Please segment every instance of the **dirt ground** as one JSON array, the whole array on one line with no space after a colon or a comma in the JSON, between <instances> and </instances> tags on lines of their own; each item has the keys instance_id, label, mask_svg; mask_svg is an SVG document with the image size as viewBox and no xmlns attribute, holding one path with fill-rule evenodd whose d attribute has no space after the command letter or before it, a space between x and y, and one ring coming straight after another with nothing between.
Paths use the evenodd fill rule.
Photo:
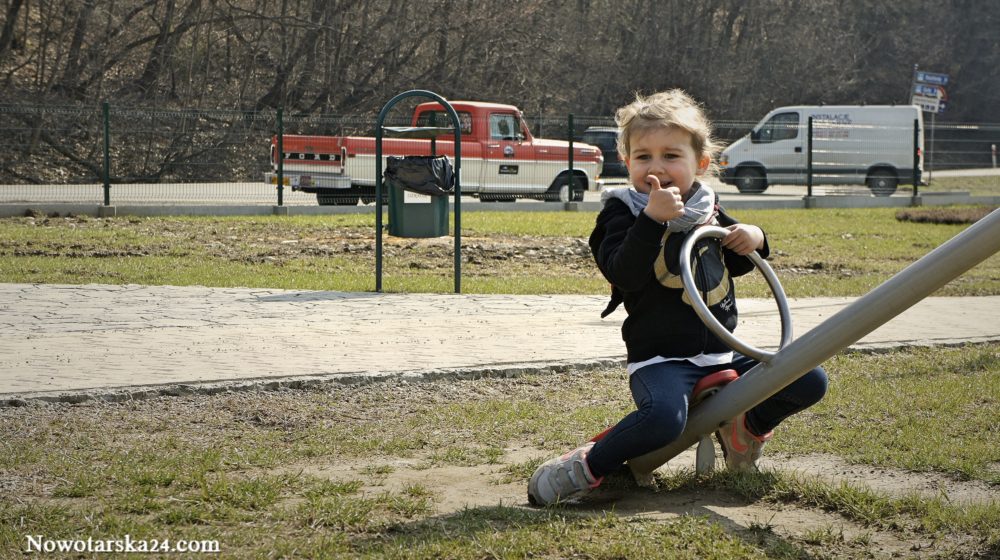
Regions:
<instances>
[{"instance_id":1,"label":"dirt ground","mask_svg":"<svg viewBox=\"0 0 1000 560\"><path fill-rule=\"evenodd\" d=\"M817 558L968 558L967 551L977 549L970 535L952 534L940 541L902 528L893 531L860 525L839 514L797 504L749 501L733 493L707 488L703 490L655 490L638 487L625 475L607 482L580 503L565 506L575 511L598 516L609 510L618 515L650 519L670 519L685 515L703 516L736 534L763 528L767 538L780 539L811 549L823 547ZM444 516L470 508L502 505L529 508L525 480L510 481L509 467L553 455L532 445L506 447L498 463L473 466L428 466L423 456L369 460L340 460L330 463L283 467L325 478L366 481L366 491L399 490L418 483L435 495L435 515ZM951 504L981 504L1000 502L1000 489L978 481L962 481L942 474L922 473L850 464L833 455L794 455L765 453L761 468L819 478L835 486L842 483L898 498L915 494L929 498L945 496ZM392 400L403 410L422 407L430 392L441 392L430 400L473 401L487 393L508 392L519 395L522 389L502 379L482 382L490 387L475 387L475 382L462 383L432 382L417 391L414 385L393 392ZM661 466L661 473L684 470L690 472L694 467L694 447ZM372 478L371 469L374 463L392 472ZM380 385L351 389L364 393L381 391ZM725 466L716 443L717 469ZM814 542L822 534L824 542Z\"/></svg>"},{"instance_id":2,"label":"dirt ground","mask_svg":"<svg viewBox=\"0 0 1000 560\"><path fill-rule=\"evenodd\" d=\"M612 510L620 515L667 520L684 514L705 516L734 532L764 526L779 538L803 543L820 531L834 532L837 545L826 552L836 558L852 558L875 551L876 557L931 558L967 547L968 535L952 535L944 542L858 525L837 514L791 504L755 503L721 491L655 491L620 485L609 485L573 509L597 513ZM393 467L392 472L374 479L370 473L371 461L344 459L324 463L281 467L339 480L366 480L373 492L420 483L435 495L436 515L445 515L471 507L500 505L528 507L525 481L505 482L504 468L552 454L528 445L508 448L498 463L468 467L446 466L427 468L422 458L388 458L381 463ZM245 237L244 232L223 228L195 231L155 222L36 216L21 218L26 222L64 227L150 229L150 233L197 245L220 257L242 260L281 261L303 256L328 256L372 253L371 232L355 228L337 228L291 236L287 231ZM914 493L930 496L947 496L952 503L1000 502L1000 489L981 483L956 480L945 476L847 464L835 456L782 456L767 454L762 467L820 477L834 483L845 482L900 497ZM463 254L469 263L485 269L505 270L518 261L546 263L546 267L589 271L594 268L585 239L492 235L488 238L463 237ZM451 268L452 238L417 240L385 237L386 257L415 268ZM151 243L140 239L134 246L124 245L115 248L50 244L43 248L15 247L14 255L110 256L109 253L153 255L177 252L177 243ZM400 410L413 410L425 405L436 383L427 383L422 391L394 391L393 400ZM463 384L451 384L438 396L456 402L481 396L479 390L462 395ZM364 392L382 393L388 386L343 388L355 394L345 402L364 403ZM692 449L668 463L666 469L693 468ZM206 396L193 399L192 412L214 397ZM156 406L145 407L150 415L160 414ZM186 414L175 406L172 414ZM341 418L352 418L349 408ZM364 418L363 407L357 417Z\"/></svg>"},{"instance_id":3,"label":"dirt ground","mask_svg":"<svg viewBox=\"0 0 1000 560\"><path fill-rule=\"evenodd\" d=\"M21 408L0 409L0 424L11 428L8 437L14 445L36 445L30 434L51 425L84 426L78 437L90 440L95 448L127 446L129 441L167 438L197 447L222 445L247 430L263 430L291 436L329 423L392 435L411 431L414 419L425 418L424 413L439 414L442 406L503 398L523 402L547 399L549 384L568 384L571 379L487 379L475 380L387 381L362 385L334 385L321 391L257 391L155 398L116 404L91 401L82 405L31 405ZM900 526L889 529L858 524L839 513L805 505L800 499L787 502L755 501L709 486L671 490L642 489L623 476L609 480L583 502L565 507L590 516L612 512L620 516L659 520L691 515L707 518L735 535L790 543L820 558L989 558L996 550L985 551L972 535L959 531L935 538ZM445 516L470 508L499 506L529 508L525 480L511 476L512 468L554 455L531 440L522 445L507 445L496 462L471 466L442 465L429 456L453 445L481 445L485 436L473 427L437 424L420 438L427 441L422 448L403 456L378 454L371 456L331 456L280 465L269 474L301 473L339 481L362 481L364 493L402 492L417 484L433 495L434 516ZM1000 488L945 476L849 464L834 456L765 453L762 468L823 479L836 485L842 482L897 497L918 494L929 497L946 496L950 504L1000 503ZM0 495L35 496L42 499L50 492L44 480L12 472L0 477ZM694 469L693 448L672 459L660 472ZM717 467L724 465L717 448ZM371 424L374 410L379 422Z\"/></svg>"},{"instance_id":4,"label":"dirt ground","mask_svg":"<svg viewBox=\"0 0 1000 560\"><path fill-rule=\"evenodd\" d=\"M246 224L128 218L91 218L84 216L51 216L35 213L29 216L12 219L29 226L73 230L80 229L113 230L138 234L134 242L119 241L111 247L103 238L89 244L50 238L44 245L27 245L15 240L0 240L0 252L7 252L14 256L109 257L136 257L173 256L197 250L222 259L249 264L264 263L279 265L294 259L344 257L368 260L375 257L374 234L371 228L345 227L300 227L293 225L247 229ZM491 234L487 237L466 234L462 238L462 256L468 272L486 275L510 272L512 268L541 268L562 273L594 273L593 261L586 238ZM386 262L402 269L450 271L454 265L454 241L452 237L428 238L405 238L383 235L383 255Z\"/></svg>"},{"instance_id":5,"label":"dirt ground","mask_svg":"<svg viewBox=\"0 0 1000 560\"><path fill-rule=\"evenodd\" d=\"M621 516L651 519L670 519L685 515L705 517L734 533L744 532L754 527L765 528L778 538L798 543L808 542L819 534L827 534L835 546L824 553L832 558L856 558L874 554L876 558L930 558L953 554L969 544L962 535L953 535L953 540L944 542L861 526L835 513L788 504L750 502L730 493L714 490L655 491L634 486L628 482L617 481L577 504L565 506L574 511L596 514L612 511ZM445 516L468 508L498 506L528 507L524 481L505 482L504 467L546 455L540 450L529 447L510 448L499 464L470 467L418 467L419 460L407 459L387 463L395 470L365 488L370 491L400 490L410 485L420 484L435 495L436 515ZM771 456L762 462L762 468L797 472L809 476L818 476L832 483L846 482L895 496L902 496L913 493L929 496L947 495L952 502L977 503L1000 500L1000 492L982 483L956 481L940 476L849 465L832 456ZM339 462L305 469L308 474L336 480L366 480L372 477L363 470L371 467L370 463ZM692 469L695 462L692 448L677 457L661 469Z\"/></svg>"}]
</instances>

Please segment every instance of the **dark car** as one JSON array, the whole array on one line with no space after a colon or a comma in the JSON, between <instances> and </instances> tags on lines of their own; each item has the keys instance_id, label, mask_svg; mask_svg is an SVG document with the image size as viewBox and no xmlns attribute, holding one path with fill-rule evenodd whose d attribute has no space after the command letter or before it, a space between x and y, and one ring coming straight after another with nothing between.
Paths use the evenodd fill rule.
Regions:
<instances>
[{"instance_id":1,"label":"dark car","mask_svg":"<svg viewBox=\"0 0 1000 560\"><path fill-rule=\"evenodd\" d=\"M620 131L615 127L588 127L583 134L581 141L599 147L602 153L604 160L601 177L628 177L628 172L617 150L617 144Z\"/></svg>"}]
</instances>

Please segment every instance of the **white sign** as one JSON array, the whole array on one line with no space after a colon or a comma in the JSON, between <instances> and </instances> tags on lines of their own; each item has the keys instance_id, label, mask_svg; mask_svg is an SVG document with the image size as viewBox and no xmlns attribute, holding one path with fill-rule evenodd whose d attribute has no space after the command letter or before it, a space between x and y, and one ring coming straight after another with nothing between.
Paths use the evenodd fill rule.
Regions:
<instances>
[{"instance_id":1,"label":"white sign","mask_svg":"<svg viewBox=\"0 0 1000 560\"><path fill-rule=\"evenodd\" d=\"M428 204L432 202L430 195L420 194L422 193L417 193L407 190L403 190L403 202L407 204L411 204L415 203L420 204Z\"/></svg>"},{"instance_id":2,"label":"white sign","mask_svg":"<svg viewBox=\"0 0 1000 560\"><path fill-rule=\"evenodd\" d=\"M911 96L911 104L919 106L923 112L931 112L935 113L940 111L940 101L938 97L932 97L915 94Z\"/></svg>"}]
</instances>

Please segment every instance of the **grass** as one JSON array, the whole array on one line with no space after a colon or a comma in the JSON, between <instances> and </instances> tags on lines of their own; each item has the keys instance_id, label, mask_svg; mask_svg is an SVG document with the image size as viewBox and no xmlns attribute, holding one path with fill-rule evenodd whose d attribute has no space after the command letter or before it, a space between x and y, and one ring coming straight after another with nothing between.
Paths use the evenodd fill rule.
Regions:
<instances>
[{"instance_id":1,"label":"grass","mask_svg":"<svg viewBox=\"0 0 1000 560\"><path fill-rule=\"evenodd\" d=\"M640 502L654 504L675 494L699 497L721 492L727 504L761 504L765 511L791 507L833 514L827 524L792 534L767 517L741 525L688 511L662 518L618 512L614 502L591 508L529 509L518 503L481 505L440 513L441 482L429 474L404 484L387 484L387 478L445 467L467 469L482 486L512 482L521 487L544 456L564 450L606 426L631 408L622 371L616 369L493 379L410 382L396 381L356 386L331 385L322 390L224 394L154 399L116 404L36 405L0 410L5 435L0 444L0 552L24 550L26 534L54 538L105 538L218 540L224 557L490 558L565 557L620 558L851 558L882 554L873 534L905 541L934 541L946 557L987 557L1000 546L1000 503L955 503L947 495L885 494L857 484L837 483L792 472L732 473L722 470L704 478L687 471L659 475L659 492L630 490ZM846 353L830 361L831 390L824 402L784 422L767 453L799 456L818 452L872 468L907 470L994 485L1000 484L1000 433L995 428L1000 409L1000 344L986 344L959 348L911 349L879 354ZM537 458L511 462L506 450L526 445L539 449ZM844 523L858 526L857 536L844 536Z\"/></svg>"},{"instance_id":2,"label":"grass","mask_svg":"<svg viewBox=\"0 0 1000 560\"><path fill-rule=\"evenodd\" d=\"M775 446L788 451L831 453L857 463L884 466L918 472L945 472L963 479L983 480L1000 486L1000 454L989 448L1000 445L997 421L1000 416L1000 353L988 346L965 349L914 349L909 352L871 355L862 361L840 356L834 358L827 366L837 374L838 391L832 392L818 405L790 421L806 423L827 436L823 438L790 436Z\"/></svg>"},{"instance_id":3,"label":"grass","mask_svg":"<svg viewBox=\"0 0 1000 560\"><path fill-rule=\"evenodd\" d=\"M366 214L313 217L125 218L16 218L0 220L0 281L35 283L101 283L367 291L374 290L374 218ZM966 224L940 224L898 220L894 209L815 209L811 210L747 210L736 213L742 221L761 225L768 233L772 249L771 261L789 297L861 296L966 228ZM595 219L592 212L514 213L475 212L463 216L462 290L466 293L544 293L605 294L608 285L594 265L586 241ZM384 289L391 292L453 292L454 255L451 239L413 240L385 236ZM1000 256L995 255L940 290L939 295L1000 295ZM746 297L769 297L769 290L761 274L750 274L739 281L739 292Z\"/></svg>"},{"instance_id":4,"label":"grass","mask_svg":"<svg viewBox=\"0 0 1000 560\"><path fill-rule=\"evenodd\" d=\"M930 173L930 185L920 186L920 192L967 192L972 196L1000 196L1000 176L952 177L944 177L936 173ZM912 191L912 186L900 186L899 192ZM925 171L923 178L925 180L929 177Z\"/></svg>"},{"instance_id":5,"label":"grass","mask_svg":"<svg viewBox=\"0 0 1000 560\"><path fill-rule=\"evenodd\" d=\"M832 521L796 532L768 515L741 523L702 505L665 518L618 511L615 503L589 508L530 509L515 501L442 511L441 481L419 474L466 468L487 485L524 484L543 459L577 444L632 409L620 369L491 379L407 383L400 381L318 390L166 398L116 404L50 405L0 409L0 557L26 549L26 535L66 538L182 539L220 542L223 557L484 558L843 558L901 556L956 558L992 557L1000 553L1000 502L956 502L947 495L887 494L864 486L782 471L737 476L724 470L704 478L685 471L659 477L659 492L628 490L644 504L676 495L698 497L720 492L726 504L757 504L771 512L792 508L823 513ZM165 284L363 291L373 288L372 216L220 218L0 219L0 282ZM843 354L829 361L830 393L820 404L785 421L767 453L795 457L818 454L856 465L996 487L1000 484L1000 344L956 348L908 349L878 354ZM774 252L771 260L790 297L861 295L967 226L897 220L894 209L741 211L736 216L767 229ZM468 293L607 293L584 244L593 222L593 213L481 213L464 215L463 290ZM386 239L387 287L389 291L452 291L450 242ZM995 255L941 290L938 295L1000 295L1000 257ZM885 538L908 542L934 542L934 550L885 551ZM764 297L768 290L759 275L740 280L741 295ZM509 449L527 446L538 451L532 458L510 458ZM417 482L391 483L409 475Z\"/></svg>"}]
</instances>

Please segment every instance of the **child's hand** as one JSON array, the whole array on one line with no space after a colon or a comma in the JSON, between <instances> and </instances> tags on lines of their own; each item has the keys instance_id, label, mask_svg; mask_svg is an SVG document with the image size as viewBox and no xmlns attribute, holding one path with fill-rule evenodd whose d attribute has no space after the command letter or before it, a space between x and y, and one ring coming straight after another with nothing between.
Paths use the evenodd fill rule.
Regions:
<instances>
[{"instance_id":1,"label":"child's hand","mask_svg":"<svg viewBox=\"0 0 1000 560\"><path fill-rule=\"evenodd\" d=\"M729 249L742 256L750 253L755 250L763 248L764 236L762 231L759 227L748 224L734 224L726 228L729 232L722 240L721 244L725 248Z\"/></svg>"},{"instance_id":2,"label":"child's hand","mask_svg":"<svg viewBox=\"0 0 1000 560\"><path fill-rule=\"evenodd\" d=\"M658 222L663 223L679 217L683 214L684 204L678 187L671 187L663 189L657 177L650 175L646 178L647 183L650 187L649 196L649 201L644 211L649 217Z\"/></svg>"}]
</instances>

